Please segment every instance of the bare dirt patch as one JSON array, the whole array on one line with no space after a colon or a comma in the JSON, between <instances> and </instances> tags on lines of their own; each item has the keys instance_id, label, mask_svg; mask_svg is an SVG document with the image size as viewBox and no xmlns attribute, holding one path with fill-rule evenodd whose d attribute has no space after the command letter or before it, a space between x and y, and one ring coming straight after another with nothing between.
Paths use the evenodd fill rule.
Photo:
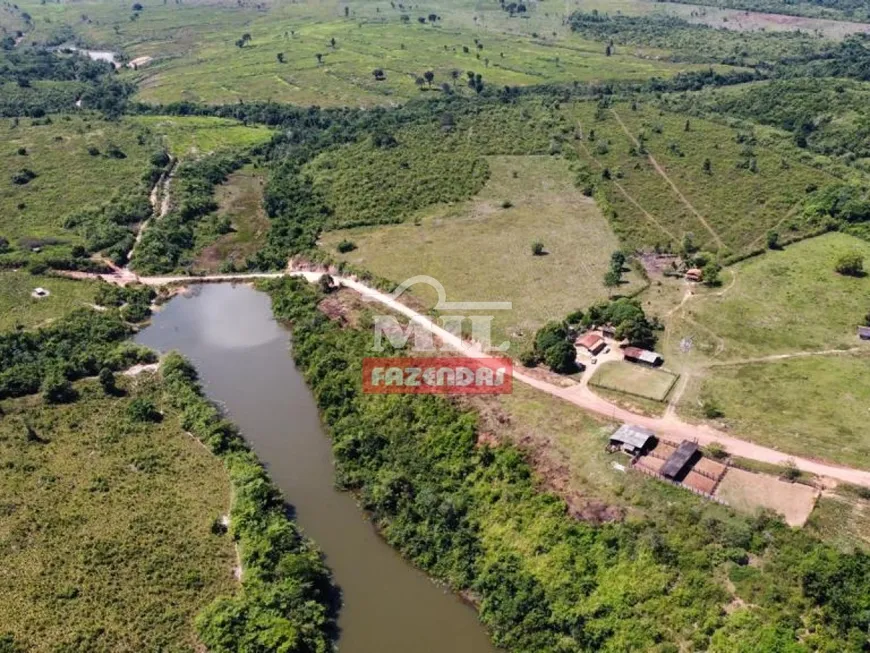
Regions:
<instances>
[{"instance_id":1,"label":"bare dirt patch","mask_svg":"<svg viewBox=\"0 0 870 653\"><path fill-rule=\"evenodd\" d=\"M782 515L788 524L794 526L802 526L807 520L814 508L818 490L807 485L786 482L772 476L754 473L731 467L720 483L715 496L725 501L735 509L752 513L764 508Z\"/></svg>"}]
</instances>

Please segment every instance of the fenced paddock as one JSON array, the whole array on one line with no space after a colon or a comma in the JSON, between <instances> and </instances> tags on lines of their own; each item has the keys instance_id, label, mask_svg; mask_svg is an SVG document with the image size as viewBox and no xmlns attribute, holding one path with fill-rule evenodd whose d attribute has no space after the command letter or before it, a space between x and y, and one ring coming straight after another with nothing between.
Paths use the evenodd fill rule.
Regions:
<instances>
[{"instance_id":1,"label":"fenced paddock","mask_svg":"<svg viewBox=\"0 0 870 653\"><path fill-rule=\"evenodd\" d=\"M761 509L768 509L782 515L787 523L792 526L802 526L813 510L818 493L815 488L805 485L783 481L773 476L751 472L731 467L720 483L715 493L716 497L739 510L751 513Z\"/></svg>"},{"instance_id":2,"label":"fenced paddock","mask_svg":"<svg viewBox=\"0 0 870 653\"><path fill-rule=\"evenodd\" d=\"M677 381L678 375L665 370L647 367L622 361L611 361L601 365L590 380L590 385L608 390L620 392L660 402L665 400Z\"/></svg>"}]
</instances>

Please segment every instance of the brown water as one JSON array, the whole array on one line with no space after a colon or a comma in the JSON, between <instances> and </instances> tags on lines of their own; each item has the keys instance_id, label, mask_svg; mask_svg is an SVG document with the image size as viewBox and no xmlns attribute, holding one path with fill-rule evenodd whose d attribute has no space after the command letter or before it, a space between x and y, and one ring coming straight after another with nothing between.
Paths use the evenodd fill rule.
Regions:
<instances>
[{"instance_id":1,"label":"brown water","mask_svg":"<svg viewBox=\"0 0 870 653\"><path fill-rule=\"evenodd\" d=\"M473 609L463 604L453 594L433 584L426 575L413 568L380 539L351 496L334 489L330 444L322 429L314 400L289 355L289 333L272 319L269 297L246 286L219 285L196 286L192 296L175 298L153 318L153 324L138 335L137 342L161 351L178 350L196 365L207 394L223 406L261 458L297 514L299 525L322 549L345 601L339 616L341 653L495 653Z\"/></svg>"}]
</instances>

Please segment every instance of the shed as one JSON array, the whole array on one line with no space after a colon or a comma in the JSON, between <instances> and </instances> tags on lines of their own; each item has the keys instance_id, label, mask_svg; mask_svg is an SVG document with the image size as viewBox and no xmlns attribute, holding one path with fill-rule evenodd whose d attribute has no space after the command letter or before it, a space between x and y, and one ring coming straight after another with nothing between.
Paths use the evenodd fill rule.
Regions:
<instances>
[{"instance_id":1,"label":"shed","mask_svg":"<svg viewBox=\"0 0 870 653\"><path fill-rule=\"evenodd\" d=\"M623 351L624 359L631 362L644 364L652 366L657 366L662 364L663 360L661 356L654 352L635 347L626 347Z\"/></svg>"},{"instance_id":2,"label":"shed","mask_svg":"<svg viewBox=\"0 0 870 653\"><path fill-rule=\"evenodd\" d=\"M858 335L860 339L865 340L870 340L870 326L862 326L858 328Z\"/></svg>"},{"instance_id":3,"label":"shed","mask_svg":"<svg viewBox=\"0 0 870 653\"><path fill-rule=\"evenodd\" d=\"M653 431L642 427L624 424L610 437L610 442L611 446L618 447L630 454L644 453L655 441L655 436Z\"/></svg>"},{"instance_id":4,"label":"shed","mask_svg":"<svg viewBox=\"0 0 870 653\"><path fill-rule=\"evenodd\" d=\"M660 469L660 473L667 478L676 479L690 466L699 449L697 443L684 440L665 462Z\"/></svg>"},{"instance_id":5,"label":"shed","mask_svg":"<svg viewBox=\"0 0 870 653\"><path fill-rule=\"evenodd\" d=\"M703 277L703 270L696 268L692 268L686 271L685 278L690 281L697 282L702 281Z\"/></svg>"},{"instance_id":6,"label":"shed","mask_svg":"<svg viewBox=\"0 0 870 653\"><path fill-rule=\"evenodd\" d=\"M606 347L606 343L602 337L596 333L589 332L576 341L577 345L586 349L592 354L595 355L601 351L602 349Z\"/></svg>"}]
</instances>

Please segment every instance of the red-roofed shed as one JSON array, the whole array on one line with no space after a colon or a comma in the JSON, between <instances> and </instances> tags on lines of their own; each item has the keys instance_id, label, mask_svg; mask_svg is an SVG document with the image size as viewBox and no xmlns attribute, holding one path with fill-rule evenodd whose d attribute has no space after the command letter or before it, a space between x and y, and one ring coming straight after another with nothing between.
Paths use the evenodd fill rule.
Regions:
<instances>
[{"instance_id":1,"label":"red-roofed shed","mask_svg":"<svg viewBox=\"0 0 870 653\"><path fill-rule=\"evenodd\" d=\"M576 342L577 345L586 349L593 355L597 354L606 347L606 343L602 337L596 333L590 332L579 338Z\"/></svg>"}]
</instances>

